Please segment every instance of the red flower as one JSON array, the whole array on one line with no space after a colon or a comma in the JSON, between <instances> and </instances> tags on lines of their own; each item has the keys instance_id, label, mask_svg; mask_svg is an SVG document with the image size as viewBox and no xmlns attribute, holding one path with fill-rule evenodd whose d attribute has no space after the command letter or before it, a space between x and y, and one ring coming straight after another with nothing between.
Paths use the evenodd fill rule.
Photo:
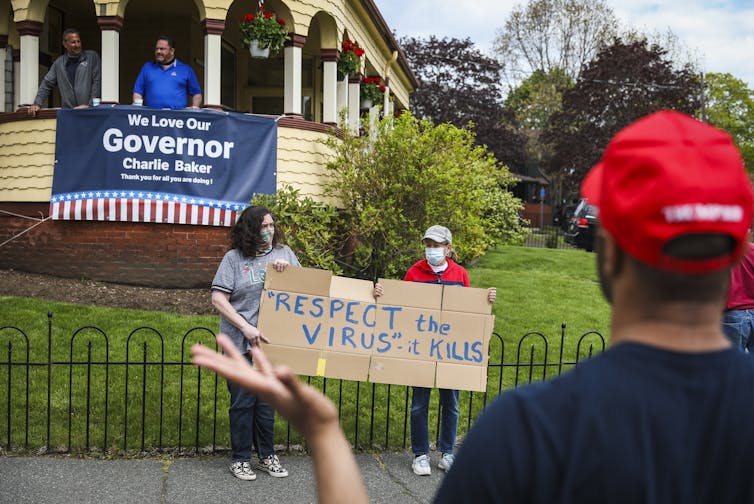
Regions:
<instances>
[{"instance_id":1,"label":"red flower","mask_svg":"<svg viewBox=\"0 0 754 504\"><path fill-rule=\"evenodd\" d=\"M243 19L245 21L251 22L252 21L255 19L254 15L249 13L250 14L246 14Z\"/></svg>"},{"instance_id":2,"label":"red flower","mask_svg":"<svg viewBox=\"0 0 754 504\"><path fill-rule=\"evenodd\" d=\"M380 91L384 93L386 89L387 88L383 85L380 85L379 87Z\"/></svg>"},{"instance_id":3,"label":"red flower","mask_svg":"<svg viewBox=\"0 0 754 504\"><path fill-rule=\"evenodd\" d=\"M265 12L264 15L265 18L268 19L272 18L273 14L274 13Z\"/></svg>"},{"instance_id":4,"label":"red flower","mask_svg":"<svg viewBox=\"0 0 754 504\"><path fill-rule=\"evenodd\" d=\"M364 55L365 52L364 51L362 48L358 47L359 48L356 48L354 52L356 56L360 57Z\"/></svg>"},{"instance_id":5,"label":"red flower","mask_svg":"<svg viewBox=\"0 0 754 504\"><path fill-rule=\"evenodd\" d=\"M286 23L285 23L284 19L278 18L277 21L281 26L285 26Z\"/></svg>"}]
</instances>

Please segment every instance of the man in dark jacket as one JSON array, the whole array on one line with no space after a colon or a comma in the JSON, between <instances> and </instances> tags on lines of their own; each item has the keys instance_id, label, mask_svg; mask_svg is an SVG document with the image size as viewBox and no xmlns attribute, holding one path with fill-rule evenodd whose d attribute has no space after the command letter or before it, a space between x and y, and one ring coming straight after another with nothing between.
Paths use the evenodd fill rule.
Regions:
<instances>
[{"instance_id":1,"label":"man in dark jacket","mask_svg":"<svg viewBox=\"0 0 754 504\"><path fill-rule=\"evenodd\" d=\"M67 52L56 59L40 85L38 92L33 104L27 109L30 115L36 115L51 91L57 84L61 97L62 107L71 108L88 107L94 98L99 98L101 93L101 69L100 58L94 50L83 51L79 33L76 29L69 28L63 32L63 46Z\"/></svg>"}]
</instances>

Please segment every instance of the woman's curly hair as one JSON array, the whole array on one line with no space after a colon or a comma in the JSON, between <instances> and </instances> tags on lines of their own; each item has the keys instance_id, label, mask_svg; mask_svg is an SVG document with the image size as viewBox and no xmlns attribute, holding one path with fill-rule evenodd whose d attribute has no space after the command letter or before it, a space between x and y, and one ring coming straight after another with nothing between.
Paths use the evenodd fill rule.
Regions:
<instances>
[{"instance_id":1,"label":"woman's curly hair","mask_svg":"<svg viewBox=\"0 0 754 504\"><path fill-rule=\"evenodd\" d=\"M261 227L265 216L269 213L275 219L270 210L263 206L252 206L243 210L231 231L231 249L238 249L242 251L243 255L252 257L256 255L258 249L263 243L260 236ZM282 232L276 225L272 241L273 247L276 247L283 242Z\"/></svg>"}]
</instances>

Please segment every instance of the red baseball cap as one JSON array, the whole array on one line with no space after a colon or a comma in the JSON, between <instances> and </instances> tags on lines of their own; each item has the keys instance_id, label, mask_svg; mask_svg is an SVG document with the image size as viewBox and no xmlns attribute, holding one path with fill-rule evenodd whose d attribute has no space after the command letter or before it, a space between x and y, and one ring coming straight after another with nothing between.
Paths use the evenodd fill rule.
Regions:
<instances>
[{"instance_id":1,"label":"red baseball cap","mask_svg":"<svg viewBox=\"0 0 754 504\"><path fill-rule=\"evenodd\" d=\"M600 162L590 170L582 184L582 196L598 208L600 223L616 241L620 248L636 259L658 269L688 273L702 273L714 271L735 262L743 253L752 219L752 189L739 152L727 133L679 112L661 111L642 118L617 133L609 143ZM708 259L682 259L666 255L664 246L676 237L696 233L727 234L734 240L735 245L729 255Z\"/></svg>"}]
</instances>

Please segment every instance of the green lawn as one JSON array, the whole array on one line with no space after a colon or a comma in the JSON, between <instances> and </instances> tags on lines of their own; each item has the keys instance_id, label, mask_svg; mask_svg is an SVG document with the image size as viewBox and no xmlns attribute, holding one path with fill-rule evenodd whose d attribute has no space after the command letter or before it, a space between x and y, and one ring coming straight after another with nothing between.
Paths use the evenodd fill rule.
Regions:
<instances>
[{"instance_id":1,"label":"green lawn","mask_svg":"<svg viewBox=\"0 0 754 504\"><path fill-rule=\"evenodd\" d=\"M0 327L13 326L0 330L0 446L14 450L35 449L48 445L47 421L50 417L49 450L74 451L103 450L114 453L176 448L183 450L224 448L228 446L226 384L207 371L200 371L190 364L189 347L198 340L210 345L219 322L217 316L181 316L172 314L74 305L26 298L0 297ZM490 366L488 394L461 392L459 431L461 436L485 404L503 389L559 373L561 323L567 326L562 352L564 362L575 362L580 335L595 330L607 337L609 310L597 285L593 254L582 251L510 246L492 251L469 270L473 287L498 287L495 332L501 336L504 352L501 364L501 340L492 339ZM324 390L340 408L343 427L349 439L359 448L406 448L408 387L309 378L310 383ZM280 418L276 424L276 442L286 445L303 442ZM587 335L579 351L580 358L603 348L599 338ZM48 312L53 312L52 350L47 365ZM433 406L430 421L432 432L437 424L437 409ZM27 347L32 365L25 366Z\"/></svg>"}]
</instances>

